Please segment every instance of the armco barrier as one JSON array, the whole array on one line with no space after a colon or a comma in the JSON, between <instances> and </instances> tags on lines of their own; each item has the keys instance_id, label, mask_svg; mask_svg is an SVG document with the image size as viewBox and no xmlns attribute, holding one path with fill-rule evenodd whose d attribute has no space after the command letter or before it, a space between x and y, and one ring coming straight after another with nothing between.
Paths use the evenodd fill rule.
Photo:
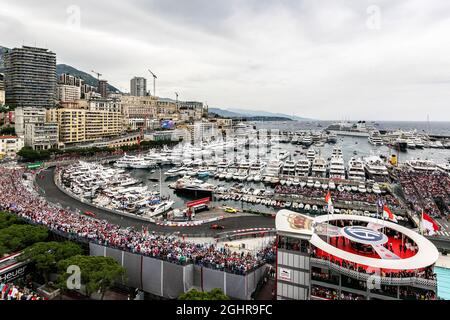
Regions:
<instances>
[{"instance_id":1,"label":"armco barrier","mask_svg":"<svg viewBox=\"0 0 450 320\"><path fill-rule=\"evenodd\" d=\"M107 247L92 243L89 243L90 254L94 256L106 256L111 257L126 269L125 278L128 286L141 289L146 292L163 297L171 299L175 299L181 294L188 291L193 288L197 288L204 291L209 291L215 288L220 288L229 296L236 299L249 300L258 282L264 274L265 267L263 266L245 275L239 275L190 264L185 265L181 265L145 256Z\"/></svg>"}]
</instances>

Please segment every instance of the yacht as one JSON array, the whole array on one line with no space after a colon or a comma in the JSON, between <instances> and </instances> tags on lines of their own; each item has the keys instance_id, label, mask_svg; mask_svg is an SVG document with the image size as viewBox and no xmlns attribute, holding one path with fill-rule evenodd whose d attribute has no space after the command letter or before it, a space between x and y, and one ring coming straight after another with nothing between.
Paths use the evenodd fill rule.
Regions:
<instances>
[{"instance_id":1,"label":"yacht","mask_svg":"<svg viewBox=\"0 0 450 320\"><path fill-rule=\"evenodd\" d=\"M379 146L383 145L383 140L382 140L380 132L378 130L374 130L370 132L368 139L369 143L375 146Z\"/></svg>"},{"instance_id":2,"label":"yacht","mask_svg":"<svg viewBox=\"0 0 450 320\"><path fill-rule=\"evenodd\" d=\"M325 159L321 157L317 156L319 157L315 157L312 163L311 171L313 177L325 177L326 175L327 164Z\"/></svg>"},{"instance_id":3,"label":"yacht","mask_svg":"<svg viewBox=\"0 0 450 320\"><path fill-rule=\"evenodd\" d=\"M163 174L167 177L170 178L172 177L183 176L186 174L186 170L188 170L184 167L175 167L177 168L173 168L168 170Z\"/></svg>"},{"instance_id":4,"label":"yacht","mask_svg":"<svg viewBox=\"0 0 450 320\"><path fill-rule=\"evenodd\" d=\"M332 179L345 179L345 170L344 161L342 157L343 156L333 156L330 161L329 166L329 177Z\"/></svg>"},{"instance_id":5,"label":"yacht","mask_svg":"<svg viewBox=\"0 0 450 320\"><path fill-rule=\"evenodd\" d=\"M410 160L406 161L406 164L413 169L415 170L413 171L424 172L432 172L437 170L438 169L436 165L433 161L427 160L423 160L417 159L415 160Z\"/></svg>"},{"instance_id":6,"label":"yacht","mask_svg":"<svg viewBox=\"0 0 450 320\"><path fill-rule=\"evenodd\" d=\"M279 176L281 169L282 163L281 161L272 159L273 160L270 160L266 168L265 169L265 181L275 183L278 178L279 181Z\"/></svg>"},{"instance_id":7,"label":"yacht","mask_svg":"<svg viewBox=\"0 0 450 320\"><path fill-rule=\"evenodd\" d=\"M330 132L327 138L327 142L330 143L336 143L337 141L337 134L334 132Z\"/></svg>"},{"instance_id":8,"label":"yacht","mask_svg":"<svg viewBox=\"0 0 450 320\"><path fill-rule=\"evenodd\" d=\"M339 147L334 147L332 151L332 155L330 156L335 157L343 157L343 153L341 148Z\"/></svg>"},{"instance_id":9,"label":"yacht","mask_svg":"<svg viewBox=\"0 0 450 320\"><path fill-rule=\"evenodd\" d=\"M312 162L316 156L316 151L314 149L310 149L307 151L307 155L306 156L309 161Z\"/></svg>"},{"instance_id":10,"label":"yacht","mask_svg":"<svg viewBox=\"0 0 450 320\"><path fill-rule=\"evenodd\" d=\"M151 217L159 215L164 213L171 209L174 203L174 201L164 201L160 203L153 206L150 206L150 210L146 213Z\"/></svg>"},{"instance_id":11,"label":"yacht","mask_svg":"<svg viewBox=\"0 0 450 320\"><path fill-rule=\"evenodd\" d=\"M414 140L414 141L416 148L421 149L422 149L426 146L425 145L423 141L420 137L416 137Z\"/></svg>"},{"instance_id":12,"label":"yacht","mask_svg":"<svg viewBox=\"0 0 450 320\"><path fill-rule=\"evenodd\" d=\"M197 179L189 177L184 177L179 179L174 183L168 186L178 192L183 192L204 193L211 193L215 190L216 186L212 184L204 182L204 181Z\"/></svg>"},{"instance_id":13,"label":"yacht","mask_svg":"<svg viewBox=\"0 0 450 320\"><path fill-rule=\"evenodd\" d=\"M303 145L307 146L311 146L313 144L313 140L311 136L309 135L307 135L303 137L302 141Z\"/></svg>"},{"instance_id":14,"label":"yacht","mask_svg":"<svg viewBox=\"0 0 450 320\"><path fill-rule=\"evenodd\" d=\"M365 174L364 163L361 159L351 158L348 164L348 179L351 180L365 180Z\"/></svg>"},{"instance_id":15,"label":"yacht","mask_svg":"<svg viewBox=\"0 0 450 320\"><path fill-rule=\"evenodd\" d=\"M295 176L295 172L296 162L293 160L286 160L283 165L282 168L282 175L285 176Z\"/></svg>"},{"instance_id":16,"label":"yacht","mask_svg":"<svg viewBox=\"0 0 450 320\"><path fill-rule=\"evenodd\" d=\"M364 157L365 166L365 170L367 174L368 178L374 180L378 182L385 182L389 180L389 175L388 170L385 164L382 159L378 156L370 156L365 158Z\"/></svg>"},{"instance_id":17,"label":"yacht","mask_svg":"<svg viewBox=\"0 0 450 320\"><path fill-rule=\"evenodd\" d=\"M406 140L407 148L410 149L415 149L416 147L416 145L414 139L410 138L412 139L408 139Z\"/></svg>"},{"instance_id":18,"label":"yacht","mask_svg":"<svg viewBox=\"0 0 450 320\"><path fill-rule=\"evenodd\" d=\"M141 169L147 169L152 168L156 166L156 163L148 160L145 160L143 157L131 156L125 154L122 158L118 159L114 164L114 166L120 168Z\"/></svg>"},{"instance_id":19,"label":"yacht","mask_svg":"<svg viewBox=\"0 0 450 320\"><path fill-rule=\"evenodd\" d=\"M368 137L369 135L369 131L370 125L366 124L366 121L358 121L357 123L353 123L345 122L335 123L328 126L326 130L330 132L332 132L338 135L349 136Z\"/></svg>"},{"instance_id":20,"label":"yacht","mask_svg":"<svg viewBox=\"0 0 450 320\"><path fill-rule=\"evenodd\" d=\"M295 168L295 172L296 176L302 177L303 176L305 177L309 175L311 164L311 163L307 158L303 157L298 160Z\"/></svg>"},{"instance_id":21,"label":"yacht","mask_svg":"<svg viewBox=\"0 0 450 320\"><path fill-rule=\"evenodd\" d=\"M245 181L247 179L249 171L250 165L251 164L247 161L242 161L240 165L237 174L237 180L241 181Z\"/></svg>"}]
</instances>

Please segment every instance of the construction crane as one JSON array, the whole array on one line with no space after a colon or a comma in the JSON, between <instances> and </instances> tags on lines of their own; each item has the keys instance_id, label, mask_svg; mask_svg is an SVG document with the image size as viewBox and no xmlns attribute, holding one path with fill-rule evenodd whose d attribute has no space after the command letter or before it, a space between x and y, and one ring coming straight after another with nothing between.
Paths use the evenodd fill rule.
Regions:
<instances>
[{"instance_id":1,"label":"construction crane","mask_svg":"<svg viewBox=\"0 0 450 320\"><path fill-rule=\"evenodd\" d=\"M90 71L98 76L97 77L97 78L99 82L101 75L102 77L102 74L97 72L93 70Z\"/></svg>"},{"instance_id":2,"label":"construction crane","mask_svg":"<svg viewBox=\"0 0 450 320\"><path fill-rule=\"evenodd\" d=\"M148 70L153 77L153 94L156 98L156 91L155 82L157 78L157 77L149 68Z\"/></svg>"}]
</instances>

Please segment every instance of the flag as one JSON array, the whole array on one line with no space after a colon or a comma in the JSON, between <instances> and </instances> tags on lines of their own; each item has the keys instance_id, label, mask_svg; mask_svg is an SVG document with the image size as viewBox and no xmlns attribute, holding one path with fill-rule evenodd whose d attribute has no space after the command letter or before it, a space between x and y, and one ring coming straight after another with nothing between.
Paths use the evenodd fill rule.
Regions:
<instances>
[{"instance_id":1,"label":"flag","mask_svg":"<svg viewBox=\"0 0 450 320\"><path fill-rule=\"evenodd\" d=\"M384 205L383 210L383 218L385 218L391 221L396 222L397 222L397 221L394 215L390 210L387 205Z\"/></svg>"},{"instance_id":2,"label":"flag","mask_svg":"<svg viewBox=\"0 0 450 320\"><path fill-rule=\"evenodd\" d=\"M428 235L433 235L440 229L438 224L428 215L424 212L422 212L422 228L426 230L427 230Z\"/></svg>"},{"instance_id":3,"label":"flag","mask_svg":"<svg viewBox=\"0 0 450 320\"><path fill-rule=\"evenodd\" d=\"M327 204L327 208L328 212L329 213L333 214L334 212L334 210L332 202L331 195L330 191L328 191L325 197L325 200Z\"/></svg>"}]
</instances>

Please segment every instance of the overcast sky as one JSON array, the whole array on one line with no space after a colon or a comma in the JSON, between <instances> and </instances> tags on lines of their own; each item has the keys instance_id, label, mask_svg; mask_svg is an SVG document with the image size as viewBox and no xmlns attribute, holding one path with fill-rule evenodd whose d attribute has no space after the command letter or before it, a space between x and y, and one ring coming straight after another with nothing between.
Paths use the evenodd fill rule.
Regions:
<instances>
[{"instance_id":1,"label":"overcast sky","mask_svg":"<svg viewBox=\"0 0 450 320\"><path fill-rule=\"evenodd\" d=\"M428 113L431 120L450 120L450 0L382 0L378 1L356 0L277 0L141 0L123 1L94 1L0 0L0 46L17 47L23 44L49 48L57 54L58 63L65 63L87 72L97 69L112 84L125 91L129 91L129 80L134 76L146 76L149 80L148 67L158 76L156 94L161 96L174 98L177 90L182 100L192 99L207 102L210 107L255 109L280 112L319 119L388 120L425 120Z\"/></svg>"}]
</instances>

